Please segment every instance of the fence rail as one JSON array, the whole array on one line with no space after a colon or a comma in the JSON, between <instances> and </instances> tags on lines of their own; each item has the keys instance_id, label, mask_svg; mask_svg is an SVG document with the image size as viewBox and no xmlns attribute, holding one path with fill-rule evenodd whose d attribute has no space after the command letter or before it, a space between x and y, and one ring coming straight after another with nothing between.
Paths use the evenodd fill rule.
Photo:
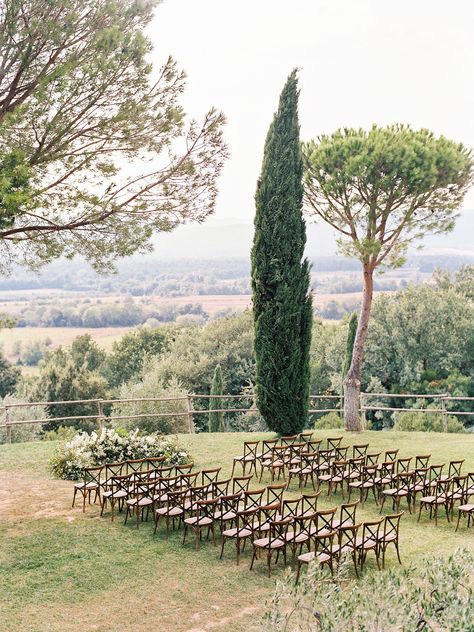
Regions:
<instances>
[{"instance_id":1,"label":"fence rail","mask_svg":"<svg viewBox=\"0 0 474 632\"><path fill-rule=\"evenodd\" d=\"M54 421L95 420L100 430L106 421L127 420L138 419L148 417L164 418L171 417L188 417L188 432L195 432L194 416L206 414L213 412L236 413L246 413L257 412L257 408L253 405L255 394L221 395L189 394L185 396L173 397L163 397L112 399L65 400L53 402L33 402L4 404L0 406L2 417L0 421L0 429L5 428L6 442L11 442L11 435L12 427L25 424L45 424ZM446 406L450 402L474 401L474 397L450 396L446 394L436 394L432 395L405 393L361 393L359 405L362 421L362 428L366 428L366 413L370 411L395 412L404 412L441 413L443 421L443 429L447 431L447 415L460 416L474 416L474 411L457 411L451 410ZM17 409L26 409L38 406L52 408L56 406L71 404L96 404L98 414L59 416L52 415L46 418L19 420L12 419L12 412ZM178 410L174 412L150 412L127 415L119 415L105 414L104 406L109 405L142 403L144 402L183 402L183 411ZM440 403L440 408L416 408L383 406L379 402L371 405L367 403L369 398L429 399ZM251 404L248 408L225 407L217 408L194 409L193 401L201 399L210 400L250 400ZM322 395L310 395L310 404L317 400L339 401L337 407L313 407L308 410L310 415L331 412L342 409L344 399L338 395Z\"/></svg>"}]
</instances>

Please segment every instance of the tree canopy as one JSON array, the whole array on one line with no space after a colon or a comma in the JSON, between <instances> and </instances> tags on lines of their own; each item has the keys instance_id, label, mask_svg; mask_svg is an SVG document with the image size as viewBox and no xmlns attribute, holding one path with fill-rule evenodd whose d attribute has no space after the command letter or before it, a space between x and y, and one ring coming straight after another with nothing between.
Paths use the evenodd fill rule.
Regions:
<instances>
[{"instance_id":1,"label":"tree canopy","mask_svg":"<svg viewBox=\"0 0 474 632\"><path fill-rule=\"evenodd\" d=\"M181 222L204 219L213 210L217 191L216 180L227 152L222 136L223 115L211 108L201 121L187 121L179 101L185 85L185 76L171 57L158 70L150 63L151 45L143 31L150 21L158 0L68 0L58 3L47 0L6 0L0 7L0 267L4 274L16 262L34 267L60 256L84 255L97 269L108 268L115 257L147 249L152 231L168 231Z\"/></svg>"}]
</instances>

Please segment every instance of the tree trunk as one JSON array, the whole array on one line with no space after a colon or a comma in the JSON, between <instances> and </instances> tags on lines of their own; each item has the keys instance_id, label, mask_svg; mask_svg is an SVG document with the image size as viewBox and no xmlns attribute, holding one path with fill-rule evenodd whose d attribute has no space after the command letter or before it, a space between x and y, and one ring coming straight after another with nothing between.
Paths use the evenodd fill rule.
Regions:
<instances>
[{"instance_id":1,"label":"tree trunk","mask_svg":"<svg viewBox=\"0 0 474 632\"><path fill-rule=\"evenodd\" d=\"M353 348L352 359L344 384L344 419L345 429L349 431L360 431L359 404L360 387L361 373L368 327L372 305L373 293L373 266L365 263L363 267L364 285L361 310Z\"/></svg>"}]
</instances>

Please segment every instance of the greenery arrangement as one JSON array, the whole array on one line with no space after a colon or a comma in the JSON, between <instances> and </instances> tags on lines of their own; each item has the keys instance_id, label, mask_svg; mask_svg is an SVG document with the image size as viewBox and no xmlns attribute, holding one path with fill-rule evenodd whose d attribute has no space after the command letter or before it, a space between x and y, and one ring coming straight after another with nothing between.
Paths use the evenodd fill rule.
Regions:
<instances>
[{"instance_id":1,"label":"greenery arrangement","mask_svg":"<svg viewBox=\"0 0 474 632\"><path fill-rule=\"evenodd\" d=\"M369 573L356 582L348 580L348 564L342 564L334 581L328 579L327 570L323 570L316 564L310 564L307 572L296 586L293 573L289 573L285 580L278 582L268 611L262 623L262 629L274 632L379 632L383 630L406 630L421 632L432 630L443 630L453 632L465 632L472 629L474 618L474 585L473 581L474 557L468 549L459 549L447 558L430 557L417 567L411 565L404 568L390 569L383 573Z\"/></svg>"},{"instance_id":2,"label":"greenery arrangement","mask_svg":"<svg viewBox=\"0 0 474 632\"><path fill-rule=\"evenodd\" d=\"M64 443L59 446L50 461L51 473L57 478L79 480L83 475L84 467L123 461L129 459L166 456L165 465L180 464L192 461L190 455L183 447L179 445L176 437L165 437L159 434L141 435L138 429L129 433L117 431L113 429L104 429L99 433L93 432L89 434L82 432L75 435L71 440Z\"/></svg>"},{"instance_id":3,"label":"greenery arrangement","mask_svg":"<svg viewBox=\"0 0 474 632\"><path fill-rule=\"evenodd\" d=\"M303 187L302 183L303 167L299 138L297 77L295 70L289 77L280 97L279 106L267 135L261 175L257 185L254 241L251 255L252 267L253 312L255 332L256 384L257 406L269 428L281 434L293 434L301 430L307 422L310 375L309 357L312 328L312 297L310 291L309 261L304 258L306 231L302 211Z\"/></svg>"}]
</instances>

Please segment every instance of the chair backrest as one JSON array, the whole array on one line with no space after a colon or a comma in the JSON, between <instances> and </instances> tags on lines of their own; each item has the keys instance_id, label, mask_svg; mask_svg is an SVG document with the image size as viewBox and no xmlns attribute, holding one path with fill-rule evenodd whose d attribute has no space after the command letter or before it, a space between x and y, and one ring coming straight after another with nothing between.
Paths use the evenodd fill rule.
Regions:
<instances>
[{"instance_id":1,"label":"chair backrest","mask_svg":"<svg viewBox=\"0 0 474 632\"><path fill-rule=\"evenodd\" d=\"M313 431L303 431L305 432L300 432L298 436L299 440L304 442L307 443L310 441L311 441L313 435Z\"/></svg>"},{"instance_id":2,"label":"chair backrest","mask_svg":"<svg viewBox=\"0 0 474 632\"><path fill-rule=\"evenodd\" d=\"M228 478L230 479L216 480L212 482L212 493L213 497L220 497L228 495L229 487L232 479ZM240 492L235 495L240 496Z\"/></svg>"},{"instance_id":3,"label":"chair backrest","mask_svg":"<svg viewBox=\"0 0 474 632\"><path fill-rule=\"evenodd\" d=\"M189 498L187 490L173 490L168 493L166 501L166 505L168 508L177 508L182 509L183 513L187 511Z\"/></svg>"},{"instance_id":4,"label":"chair backrest","mask_svg":"<svg viewBox=\"0 0 474 632\"><path fill-rule=\"evenodd\" d=\"M431 453L426 455L419 455L415 456L415 469L426 468L428 467L428 464L431 457Z\"/></svg>"},{"instance_id":5,"label":"chair backrest","mask_svg":"<svg viewBox=\"0 0 474 632\"><path fill-rule=\"evenodd\" d=\"M350 476L352 474L351 479L355 480L357 474L358 479L362 474L362 469L365 464L365 459L364 455L359 457L355 457L348 459L348 469Z\"/></svg>"},{"instance_id":6,"label":"chair backrest","mask_svg":"<svg viewBox=\"0 0 474 632\"><path fill-rule=\"evenodd\" d=\"M272 451L271 459L272 463L279 461L286 463L289 453L289 447L291 446L285 445L281 445L279 446L273 446Z\"/></svg>"},{"instance_id":7,"label":"chair backrest","mask_svg":"<svg viewBox=\"0 0 474 632\"><path fill-rule=\"evenodd\" d=\"M368 466L379 464L378 463L381 452L376 452L378 453L367 453L365 459L365 464Z\"/></svg>"},{"instance_id":8,"label":"chair backrest","mask_svg":"<svg viewBox=\"0 0 474 632\"><path fill-rule=\"evenodd\" d=\"M166 460L166 456L164 454L163 456L157 457L147 457L146 461L147 461L148 465L146 466L150 469L156 469Z\"/></svg>"},{"instance_id":9,"label":"chair backrest","mask_svg":"<svg viewBox=\"0 0 474 632\"><path fill-rule=\"evenodd\" d=\"M390 515L385 516L383 526L383 536L384 540L395 538L393 539L398 540L399 534L399 530L400 520L404 513L403 511L398 513Z\"/></svg>"},{"instance_id":10,"label":"chair backrest","mask_svg":"<svg viewBox=\"0 0 474 632\"><path fill-rule=\"evenodd\" d=\"M139 500L145 498L153 499L155 491L157 479L139 480L141 479L132 475L131 478L131 488L129 488L129 498L130 496Z\"/></svg>"},{"instance_id":11,"label":"chair backrest","mask_svg":"<svg viewBox=\"0 0 474 632\"><path fill-rule=\"evenodd\" d=\"M198 503L201 501L208 500L212 495L212 484L207 484L205 485L200 485L191 487L188 491L188 495L190 500L192 510L196 510L198 507Z\"/></svg>"},{"instance_id":12,"label":"chair backrest","mask_svg":"<svg viewBox=\"0 0 474 632\"><path fill-rule=\"evenodd\" d=\"M463 466L465 460L463 458L462 460L458 460L450 461L448 469L448 477L459 476L461 475L462 466Z\"/></svg>"},{"instance_id":13,"label":"chair backrest","mask_svg":"<svg viewBox=\"0 0 474 632\"><path fill-rule=\"evenodd\" d=\"M397 459L397 474L403 473L404 472L408 472L410 469L410 464L412 459L413 458L410 457L406 458L401 458Z\"/></svg>"},{"instance_id":14,"label":"chair backrest","mask_svg":"<svg viewBox=\"0 0 474 632\"><path fill-rule=\"evenodd\" d=\"M429 479L430 483L436 482L441 476L443 470L445 466L445 464L440 464L434 465L430 465L429 470L430 470L429 475Z\"/></svg>"},{"instance_id":15,"label":"chair backrest","mask_svg":"<svg viewBox=\"0 0 474 632\"><path fill-rule=\"evenodd\" d=\"M174 466L163 466L165 467L160 467L156 468L156 475L161 478L166 478L174 475L175 470Z\"/></svg>"},{"instance_id":16,"label":"chair backrest","mask_svg":"<svg viewBox=\"0 0 474 632\"><path fill-rule=\"evenodd\" d=\"M302 469L306 468L310 468L312 470L317 466L318 460L318 452L302 452L301 455L302 462L301 465Z\"/></svg>"},{"instance_id":17,"label":"chair backrest","mask_svg":"<svg viewBox=\"0 0 474 632\"><path fill-rule=\"evenodd\" d=\"M353 458L364 457L367 453L369 445L369 443L365 443L367 444L356 444L352 446L352 456Z\"/></svg>"},{"instance_id":18,"label":"chair backrest","mask_svg":"<svg viewBox=\"0 0 474 632\"><path fill-rule=\"evenodd\" d=\"M124 492L128 495L131 485L131 479L132 475L129 474L113 476L109 479L108 487L115 493L120 492Z\"/></svg>"},{"instance_id":19,"label":"chair backrest","mask_svg":"<svg viewBox=\"0 0 474 632\"><path fill-rule=\"evenodd\" d=\"M365 465L362 469L362 479L364 483L371 483L375 484L378 473L378 470L376 465Z\"/></svg>"},{"instance_id":20,"label":"chair backrest","mask_svg":"<svg viewBox=\"0 0 474 632\"><path fill-rule=\"evenodd\" d=\"M414 470L414 474L413 485L416 487L424 487L429 477L429 471L430 471L428 467L421 467Z\"/></svg>"},{"instance_id":21,"label":"chair backrest","mask_svg":"<svg viewBox=\"0 0 474 632\"><path fill-rule=\"evenodd\" d=\"M377 520L364 522L362 524L362 543L364 544L370 541L378 541L380 532L380 528L384 520L383 517Z\"/></svg>"},{"instance_id":22,"label":"chair backrest","mask_svg":"<svg viewBox=\"0 0 474 632\"><path fill-rule=\"evenodd\" d=\"M238 512L240 499L241 497L239 493L235 494L225 495L218 497L219 503L219 509L221 512L223 517L227 514L231 512L236 513Z\"/></svg>"},{"instance_id":23,"label":"chair backrest","mask_svg":"<svg viewBox=\"0 0 474 632\"><path fill-rule=\"evenodd\" d=\"M214 498L202 500L197 501L197 510L199 519L208 518L213 519L214 514L217 509L219 504L219 500Z\"/></svg>"},{"instance_id":24,"label":"chair backrest","mask_svg":"<svg viewBox=\"0 0 474 632\"><path fill-rule=\"evenodd\" d=\"M167 494L172 491L176 491L180 490L179 484L181 480L181 475L176 476L162 477L155 479L156 483L156 491L161 494Z\"/></svg>"},{"instance_id":25,"label":"chair backrest","mask_svg":"<svg viewBox=\"0 0 474 632\"><path fill-rule=\"evenodd\" d=\"M132 476L132 480L136 480L144 482L154 480L156 480L155 475L156 471L153 469L143 469L135 472Z\"/></svg>"},{"instance_id":26,"label":"chair backrest","mask_svg":"<svg viewBox=\"0 0 474 632\"><path fill-rule=\"evenodd\" d=\"M221 466L217 468L207 469L201 471L201 484L205 484L214 482L218 480L218 476L221 470Z\"/></svg>"},{"instance_id":27,"label":"chair backrest","mask_svg":"<svg viewBox=\"0 0 474 632\"><path fill-rule=\"evenodd\" d=\"M396 487L398 493L402 492L404 494L409 494L412 488L414 477L414 472L402 472L396 475Z\"/></svg>"},{"instance_id":28,"label":"chair backrest","mask_svg":"<svg viewBox=\"0 0 474 632\"><path fill-rule=\"evenodd\" d=\"M256 512L254 521L253 525L255 530L261 532L269 528L271 522L277 519L277 514L280 508L278 502L273 504L263 505L259 507Z\"/></svg>"},{"instance_id":29,"label":"chair backrest","mask_svg":"<svg viewBox=\"0 0 474 632\"><path fill-rule=\"evenodd\" d=\"M474 472L469 472L468 471L467 476L466 493L470 493L470 495L474 494Z\"/></svg>"},{"instance_id":30,"label":"chair backrest","mask_svg":"<svg viewBox=\"0 0 474 632\"><path fill-rule=\"evenodd\" d=\"M361 523L357 524L352 524L338 527L338 544L340 549L344 547L345 549L349 549L355 552L357 544L357 534L360 527Z\"/></svg>"},{"instance_id":31,"label":"chair backrest","mask_svg":"<svg viewBox=\"0 0 474 632\"><path fill-rule=\"evenodd\" d=\"M316 512L312 512L302 515L296 516L289 522L294 522L295 532L299 534L303 534L309 537L313 534L316 522Z\"/></svg>"},{"instance_id":32,"label":"chair backrest","mask_svg":"<svg viewBox=\"0 0 474 632\"><path fill-rule=\"evenodd\" d=\"M332 476L339 477L343 477L348 467L348 461L342 460L337 460L339 461L334 461L332 465Z\"/></svg>"},{"instance_id":33,"label":"chair backrest","mask_svg":"<svg viewBox=\"0 0 474 632\"><path fill-rule=\"evenodd\" d=\"M139 472L143 469L145 462L147 462L147 459L143 458L141 459L137 459L129 460L125 461L125 472L123 473L129 474Z\"/></svg>"},{"instance_id":34,"label":"chair backrest","mask_svg":"<svg viewBox=\"0 0 474 632\"><path fill-rule=\"evenodd\" d=\"M107 484L112 477L119 476L124 474L125 462L117 462L115 463L109 463L104 466L104 479Z\"/></svg>"},{"instance_id":35,"label":"chair backrest","mask_svg":"<svg viewBox=\"0 0 474 632\"><path fill-rule=\"evenodd\" d=\"M392 449L385 451L384 459L385 461L389 461L396 460L399 450L400 449Z\"/></svg>"},{"instance_id":36,"label":"chair backrest","mask_svg":"<svg viewBox=\"0 0 474 632\"><path fill-rule=\"evenodd\" d=\"M448 497L453 483L453 479L447 478L448 479L437 480L435 488L435 498L437 499L441 498L443 499Z\"/></svg>"},{"instance_id":37,"label":"chair backrest","mask_svg":"<svg viewBox=\"0 0 474 632\"><path fill-rule=\"evenodd\" d=\"M298 435L290 435L292 436L287 436L281 437L280 441L282 446L289 446L298 441Z\"/></svg>"},{"instance_id":38,"label":"chair backrest","mask_svg":"<svg viewBox=\"0 0 474 632\"><path fill-rule=\"evenodd\" d=\"M268 505L272 504L277 503L281 506L284 491L285 491L288 484L285 483L281 484L272 484L267 486L266 497L266 504Z\"/></svg>"},{"instance_id":39,"label":"chair backrest","mask_svg":"<svg viewBox=\"0 0 474 632\"><path fill-rule=\"evenodd\" d=\"M304 442L297 442L299 443L294 443L289 446L289 456L290 460L293 459L300 458L302 451L306 450L308 445Z\"/></svg>"},{"instance_id":40,"label":"chair backrest","mask_svg":"<svg viewBox=\"0 0 474 632\"><path fill-rule=\"evenodd\" d=\"M275 439L262 441L262 447L260 455L260 460L266 460L271 458L272 454L272 448L278 443L279 439L277 438Z\"/></svg>"},{"instance_id":41,"label":"chair backrest","mask_svg":"<svg viewBox=\"0 0 474 632\"><path fill-rule=\"evenodd\" d=\"M255 441L248 441L244 442L244 457L248 459L251 458L257 459L257 456L258 446L261 442L257 440Z\"/></svg>"},{"instance_id":42,"label":"chair backrest","mask_svg":"<svg viewBox=\"0 0 474 632\"><path fill-rule=\"evenodd\" d=\"M327 510L320 510L316 512L315 524L316 528L316 534L327 531L332 531L333 528L334 517L338 508L335 507Z\"/></svg>"},{"instance_id":43,"label":"chair backrest","mask_svg":"<svg viewBox=\"0 0 474 632\"><path fill-rule=\"evenodd\" d=\"M327 449L332 451L339 447L341 445L343 438L343 436L339 436L337 437L328 437L327 440Z\"/></svg>"},{"instance_id":44,"label":"chair backrest","mask_svg":"<svg viewBox=\"0 0 474 632\"><path fill-rule=\"evenodd\" d=\"M466 473L465 475L453 476L452 479L452 486L451 493L459 498L463 498L467 490L468 477Z\"/></svg>"},{"instance_id":45,"label":"chair backrest","mask_svg":"<svg viewBox=\"0 0 474 632\"><path fill-rule=\"evenodd\" d=\"M308 494L303 494L301 498L301 503L299 511L300 514L315 513L317 510L318 499L320 495L321 491Z\"/></svg>"},{"instance_id":46,"label":"chair backrest","mask_svg":"<svg viewBox=\"0 0 474 632\"><path fill-rule=\"evenodd\" d=\"M248 490L253 474L242 476L232 478L232 493L242 493L248 491Z\"/></svg>"},{"instance_id":47,"label":"chair backrest","mask_svg":"<svg viewBox=\"0 0 474 632\"><path fill-rule=\"evenodd\" d=\"M385 461L380 464L379 475L381 479L385 478L390 477L395 473L396 469L396 461Z\"/></svg>"},{"instance_id":48,"label":"chair backrest","mask_svg":"<svg viewBox=\"0 0 474 632\"><path fill-rule=\"evenodd\" d=\"M243 492L243 505L244 509L253 509L257 508L262 505L262 500L265 493L265 487L260 489L247 491Z\"/></svg>"},{"instance_id":49,"label":"chair backrest","mask_svg":"<svg viewBox=\"0 0 474 632\"><path fill-rule=\"evenodd\" d=\"M284 499L282 503L281 513L283 517L293 517L297 516L301 512L300 508L302 503L302 498L293 498L291 499Z\"/></svg>"},{"instance_id":50,"label":"chair backrest","mask_svg":"<svg viewBox=\"0 0 474 632\"><path fill-rule=\"evenodd\" d=\"M102 482L101 480L101 476L106 466L103 465L99 466L88 467L84 468L84 480L85 486L92 483L98 486L100 486Z\"/></svg>"},{"instance_id":51,"label":"chair backrest","mask_svg":"<svg viewBox=\"0 0 474 632\"><path fill-rule=\"evenodd\" d=\"M286 519L272 520L270 524L268 548L272 548L276 544L280 544L281 546L285 546L287 541L287 535L289 527L292 523L291 519Z\"/></svg>"},{"instance_id":52,"label":"chair backrest","mask_svg":"<svg viewBox=\"0 0 474 632\"><path fill-rule=\"evenodd\" d=\"M321 440L312 439L307 442L307 449L313 452L318 452L320 448L322 441L323 440Z\"/></svg>"},{"instance_id":53,"label":"chair backrest","mask_svg":"<svg viewBox=\"0 0 474 632\"><path fill-rule=\"evenodd\" d=\"M341 504L340 509L339 518L340 522L339 527L345 526L349 526L355 524L355 519L357 508L359 504L358 500L351 503L347 503Z\"/></svg>"},{"instance_id":54,"label":"chair backrest","mask_svg":"<svg viewBox=\"0 0 474 632\"><path fill-rule=\"evenodd\" d=\"M179 482L178 483L181 487L186 488L190 488L196 485L197 479L199 472L189 472L187 473L183 473L178 475Z\"/></svg>"},{"instance_id":55,"label":"chair backrest","mask_svg":"<svg viewBox=\"0 0 474 632\"><path fill-rule=\"evenodd\" d=\"M314 538L317 542L316 547L319 554L325 554L330 556L334 555L333 554L334 541L337 536L337 530L332 530L330 531L325 531L321 533L317 533Z\"/></svg>"},{"instance_id":56,"label":"chair backrest","mask_svg":"<svg viewBox=\"0 0 474 632\"><path fill-rule=\"evenodd\" d=\"M193 462L184 464L176 465L175 466L175 474L177 475L191 472L194 466Z\"/></svg>"},{"instance_id":57,"label":"chair backrest","mask_svg":"<svg viewBox=\"0 0 474 632\"><path fill-rule=\"evenodd\" d=\"M350 446L338 446L334 451L335 455L335 459L339 461L345 460L347 458L347 454L349 450Z\"/></svg>"},{"instance_id":58,"label":"chair backrest","mask_svg":"<svg viewBox=\"0 0 474 632\"><path fill-rule=\"evenodd\" d=\"M331 450L320 450L318 453L318 465L319 467L324 466L330 466L332 457L333 455L333 451Z\"/></svg>"}]
</instances>

